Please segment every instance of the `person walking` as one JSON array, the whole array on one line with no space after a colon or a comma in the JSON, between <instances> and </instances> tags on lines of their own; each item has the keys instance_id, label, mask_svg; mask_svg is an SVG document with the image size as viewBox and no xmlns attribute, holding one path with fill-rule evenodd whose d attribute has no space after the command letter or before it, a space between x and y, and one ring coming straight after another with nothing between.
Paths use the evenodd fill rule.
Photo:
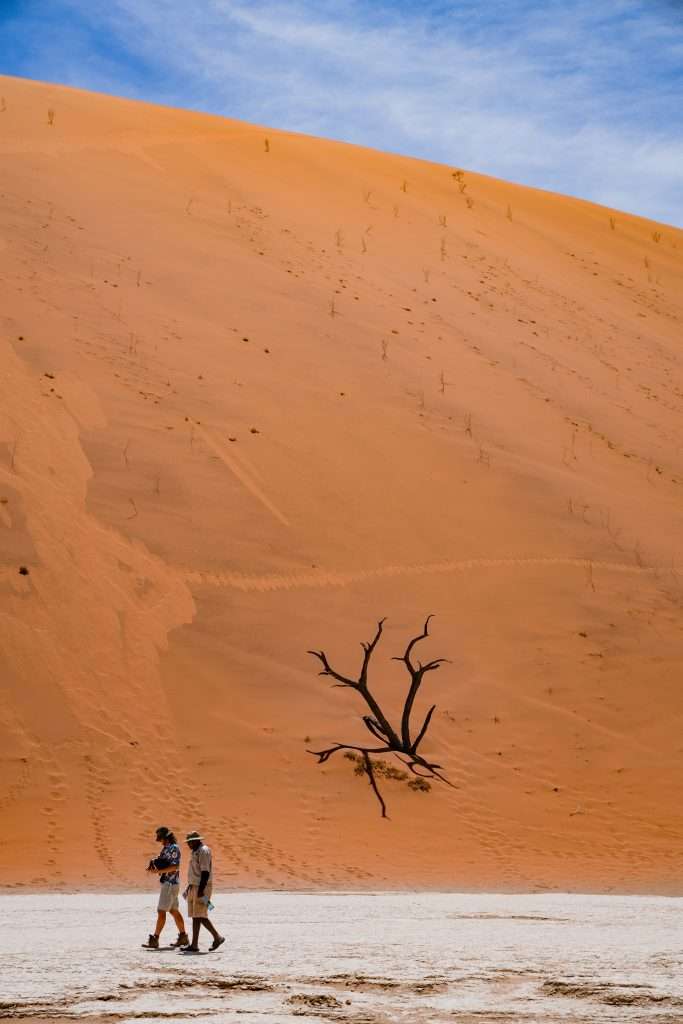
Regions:
<instances>
[{"instance_id":1,"label":"person walking","mask_svg":"<svg viewBox=\"0 0 683 1024\"><path fill-rule=\"evenodd\" d=\"M167 912L171 914L178 928L178 937L170 948L182 948L188 945L190 941L185 929L185 923L179 908L180 870L181 852L175 836L169 828L163 826L156 829L156 840L162 843L162 848L158 857L149 862L147 871L159 875L160 892L157 910L157 919L155 931L149 935L147 943L142 944L146 948L158 949L160 936L166 922Z\"/></svg>"},{"instance_id":2,"label":"person walking","mask_svg":"<svg viewBox=\"0 0 683 1024\"><path fill-rule=\"evenodd\" d=\"M217 950L225 941L209 919L210 901L213 885L213 871L211 851L197 830L187 834L186 841L192 852L188 868L186 896L188 913L192 920L192 942L183 948L184 953L199 953L199 935L202 924L211 934L214 940L209 950Z\"/></svg>"}]
</instances>

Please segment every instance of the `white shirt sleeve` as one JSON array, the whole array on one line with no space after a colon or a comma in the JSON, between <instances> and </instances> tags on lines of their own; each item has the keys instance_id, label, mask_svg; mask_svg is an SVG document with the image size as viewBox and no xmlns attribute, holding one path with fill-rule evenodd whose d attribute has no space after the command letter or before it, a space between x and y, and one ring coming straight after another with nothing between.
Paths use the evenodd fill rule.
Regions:
<instances>
[{"instance_id":1,"label":"white shirt sleeve","mask_svg":"<svg viewBox=\"0 0 683 1024\"><path fill-rule=\"evenodd\" d=\"M197 853L197 865L200 872L208 871L210 874L211 870L211 852L208 847L202 846Z\"/></svg>"}]
</instances>

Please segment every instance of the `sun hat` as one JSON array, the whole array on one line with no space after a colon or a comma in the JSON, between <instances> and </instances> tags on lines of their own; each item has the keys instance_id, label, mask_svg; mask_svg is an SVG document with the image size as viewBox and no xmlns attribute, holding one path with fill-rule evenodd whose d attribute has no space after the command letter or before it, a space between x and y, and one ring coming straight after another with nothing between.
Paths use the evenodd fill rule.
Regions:
<instances>
[{"instance_id":1,"label":"sun hat","mask_svg":"<svg viewBox=\"0 0 683 1024\"><path fill-rule=\"evenodd\" d=\"M198 841L203 842L203 839L199 832L193 831L186 834L186 842L191 843L189 842Z\"/></svg>"}]
</instances>

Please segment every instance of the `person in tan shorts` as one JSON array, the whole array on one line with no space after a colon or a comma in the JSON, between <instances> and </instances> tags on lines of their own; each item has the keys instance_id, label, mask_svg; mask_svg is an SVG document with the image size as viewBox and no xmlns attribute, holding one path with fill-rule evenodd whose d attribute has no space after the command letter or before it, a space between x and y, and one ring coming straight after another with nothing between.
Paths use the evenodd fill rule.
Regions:
<instances>
[{"instance_id":1,"label":"person in tan shorts","mask_svg":"<svg viewBox=\"0 0 683 1024\"><path fill-rule=\"evenodd\" d=\"M178 937L171 947L182 948L190 942L185 930L185 924L178 905L179 883L179 873L181 854L176 838L170 829L161 825L156 831L156 839L163 844L159 856L149 862L147 871L159 875L160 891L157 912L157 921L155 931L149 935L148 941L142 945L149 949L159 949L159 938L166 922L166 915L170 912L178 928Z\"/></svg>"},{"instance_id":2,"label":"person in tan shorts","mask_svg":"<svg viewBox=\"0 0 683 1024\"><path fill-rule=\"evenodd\" d=\"M186 841L192 852L188 868L187 885L185 896L187 900L188 914L192 919L192 940L190 945L183 948L184 953L199 953L198 943L201 926L205 926L214 938L210 950L216 950L225 942L225 938L219 934L209 918L210 902L213 881L212 860L211 851L198 832L194 831L187 834Z\"/></svg>"}]
</instances>

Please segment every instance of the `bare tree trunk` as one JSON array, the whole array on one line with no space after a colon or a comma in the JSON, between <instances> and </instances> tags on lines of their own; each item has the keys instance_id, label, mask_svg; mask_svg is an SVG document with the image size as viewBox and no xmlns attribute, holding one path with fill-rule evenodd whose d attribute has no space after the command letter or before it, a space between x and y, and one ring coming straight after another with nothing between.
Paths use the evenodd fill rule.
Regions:
<instances>
[{"instance_id":1,"label":"bare tree trunk","mask_svg":"<svg viewBox=\"0 0 683 1024\"><path fill-rule=\"evenodd\" d=\"M361 755L361 762L370 785L380 805L382 817L387 818L386 806L380 791L370 755L390 754L395 756L413 774L420 778L434 778L451 785L441 772L441 766L424 758L418 750L428 731L436 705L431 706L414 740L412 736L411 718L415 702L426 673L438 669L447 659L435 659L425 664L412 662L411 656L416 645L429 636L430 615L426 619L422 633L411 639L403 655L392 659L403 662L411 678L402 713L400 731L393 728L389 718L369 689L368 672L371 658L381 638L385 619L379 621L375 636L371 641L362 643L364 654L360 671L356 680L344 675L332 668L324 651L309 651L323 666L320 675L331 676L335 681L334 686L351 688L360 694L371 713L361 717L372 737L382 746L367 746L339 743L319 751L308 751L318 758L318 763L325 763L332 755L340 750L356 752Z\"/></svg>"}]
</instances>

